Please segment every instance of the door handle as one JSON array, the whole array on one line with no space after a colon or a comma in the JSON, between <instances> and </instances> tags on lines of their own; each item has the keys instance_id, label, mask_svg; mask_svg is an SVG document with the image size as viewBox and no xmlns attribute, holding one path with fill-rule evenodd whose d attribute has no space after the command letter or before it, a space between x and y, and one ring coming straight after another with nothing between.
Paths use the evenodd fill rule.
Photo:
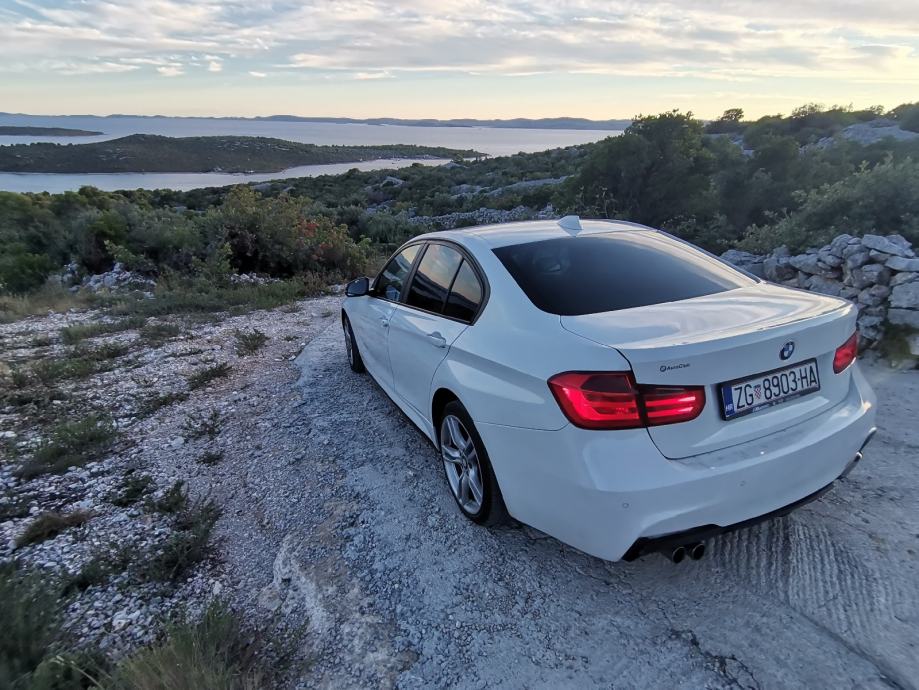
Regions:
<instances>
[{"instance_id":1,"label":"door handle","mask_svg":"<svg viewBox=\"0 0 919 690\"><path fill-rule=\"evenodd\" d=\"M443 348L446 346L446 341L444 337L438 332L434 332L432 333L428 333L427 336L436 347Z\"/></svg>"},{"instance_id":2,"label":"door handle","mask_svg":"<svg viewBox=\"0 0 919 690\"><path fill-rule=\"evenodd\" d=\"M385 318L381 317L380 319L380 323L383 328L388 328L389 326L389 321Z\"/></svg>"}]
</instances>

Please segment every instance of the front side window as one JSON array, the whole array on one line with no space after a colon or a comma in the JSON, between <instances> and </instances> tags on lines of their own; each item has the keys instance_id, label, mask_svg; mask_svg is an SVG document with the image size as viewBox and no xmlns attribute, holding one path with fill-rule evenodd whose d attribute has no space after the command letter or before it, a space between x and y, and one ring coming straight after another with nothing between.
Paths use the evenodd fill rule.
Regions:
<instances>
[{"instance_id":1,"label":"front side window","mask_svg":"<svg viewBox=\"0 0 919 690\"><path fill-rule=\"evenodd\" d=\"M430 244L423 255L410 287L406 303L410 306L436 313L442 312L450 287L462 260L462 256L458 251L441 244Z\"/></svg>"},{"instance_id":2,"label":"front side window","mask_svg":"<svg viewBox=\"0 0 919 690\"><path fill-rule=\"evenodd\" d=\"M405 281L421 246L416 244L408 247L398 254L390 261L379 275L374 292L375 295L392 301L398 301Z\"/></svg>"},{"instance_id":3,"label":"front side window","mask_svg":"<svg viewBox=\"0 0 919 690\"><path fill-rule=\"evenodd\" d=\"M535 241L496 248L494 252L529 299L539 310L558 315L584 315L639 307L700 297L755 284L749 277L699 250L660 233L616 231L609 233Z\"/></svg>"}]
</instances>

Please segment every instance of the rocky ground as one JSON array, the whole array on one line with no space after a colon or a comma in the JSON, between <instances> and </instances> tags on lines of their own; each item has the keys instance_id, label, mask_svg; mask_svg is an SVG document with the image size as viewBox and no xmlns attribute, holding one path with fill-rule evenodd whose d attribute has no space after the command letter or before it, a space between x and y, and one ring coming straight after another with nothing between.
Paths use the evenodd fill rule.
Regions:
<instances>
[{"instance_id":1,"label":"rocky ground","mask_svg":"<svg viewBox=\"0 0 919 690\"><path fill-rule=\"evenodd\" d=\"M134 330L91 339L93 347L122 342L130 348L106 370L59 386L72 396L44 413L75 403L109 411L120 433L102 459L66 473L23 480L12 473L45 428L29 423L22 408L7 404L0 419L7 449L0 476L6 519L0 518L0 558L17 558L29 567L75 574L100 550L127 549L129 564L73 595L68 623L116 654L153 637L164 614L179 606L199 607L213 597L228 598L268 640L266 664L278 670L279 687L769 687L800 686L915 687L919 671L919 489L913 461L919 448L919 372L896 372L880 364L867 367L880 397L880 431L859 468L826 497L786 518L712 541L706 559L674 566L658 555L615 565L586 556L531 529L515 525L489 531L461 519L449 495L435 451L366 375L354 375L347 367L338 324L338 297L324 297L281 309L181 326L182 331L155 346ZM172 583L147 577L144 568L180 528L176 517L153 506L178 479L185 482L193 499L210 495L222 507L209 554ZM26 359L60 357L70 348L59 341L59 329L99 317L67 313L0 326L4 358L14 371ZM88 521L39 544L15 545L28 524L44 510L88 511ZM147 474L153 482L145 497L124 508L112 503L128 475ZM237 331L265 333L265 344L252 354L237 354ZM189 379L224 362L230 371L190 391ZM168 393L189 394L151 412L141 402Z\"/></svg>"}]
</instances>

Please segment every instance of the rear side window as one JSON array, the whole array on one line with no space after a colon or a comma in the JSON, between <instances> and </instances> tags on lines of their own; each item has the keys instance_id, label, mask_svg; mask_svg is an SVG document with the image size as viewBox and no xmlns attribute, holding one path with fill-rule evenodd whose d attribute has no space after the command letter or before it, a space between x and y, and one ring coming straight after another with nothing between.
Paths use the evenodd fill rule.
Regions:
<instances>
[{"instance_id":1,"label":"rear side window","mask_svg":"<svg viewBox=\"0 0 919 690\"><path fill-rule=\"evenodd\" d=\"M448 292L462 260L462 255L455 250L441 244L429 244L421 259L411 284L406 302L408 305L436 313L442 312Z\"/></svg>"},{"instance_id":2,"label":"rear side window","mask_svg":"<svg viewBox=\"0 0 919 690\"><path fill-rule=\"evenodd\" d=\"M408 247L394 257L384 268L378 278L374 293L378 296L394 301L398 301L405 281L411 269L412 265L421 245L413 245Z\"/></svg>"},{"instance_id":3,"label":"rear side window","mask_svg":"<svg viewBox=\"0 0 919 690\"><path fill-rule=\"evenodd\" d=\"M619 310L699 297L754 284L752 279L702 252L660 233L618 231L598 235L558 238L495 248L494 252L534 305L542 311L560 315L580 315Z\"/></svg>"},{"instance_id":4,"label":"rear side window","mask_svg":"<svg viewBox=\"0 0 919 690\"><path fill-rule=\"evenodd\" d=\"M464 321L470 322L474 319L482 300L483 292L482 287L474 271L468 262L464 260L456 276L444 310L444 315Z\"/></svg>"}]
</instances>

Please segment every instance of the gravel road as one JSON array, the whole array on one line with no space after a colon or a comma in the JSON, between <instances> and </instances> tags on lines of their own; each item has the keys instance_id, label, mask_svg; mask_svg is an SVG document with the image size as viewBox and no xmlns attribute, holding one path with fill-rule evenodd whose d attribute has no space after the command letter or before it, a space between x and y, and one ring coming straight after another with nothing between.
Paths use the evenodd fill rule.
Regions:
<instances>
[{"instance_id":1,"label":"gravel road","mask_svg":"<svg viewBox=\"0 0 919 690\"><path fill-rule=\"evenodd\" d=\"M860 467L825 498L785 518L712 541L704 560L674 565L657 555L631 563L607 563L585 555L531 529L517 525L490 531L462 520L448 492L436 452L367 375L354 375L347 367L337 318L330 317L306 335L311 338L294 363L278 357L234 386L247 401L227 426L232 456L207 483L227 507L220 525L225 574L243 605L302 634L294 636L285 681L292 687L754 687L916 687L919 670L919 494L915 460L919 446L919 373L868 367L880 397L880 430ZM317 302L316 309L337 307L332 298Z\"/></svg>"}]
</instances>

